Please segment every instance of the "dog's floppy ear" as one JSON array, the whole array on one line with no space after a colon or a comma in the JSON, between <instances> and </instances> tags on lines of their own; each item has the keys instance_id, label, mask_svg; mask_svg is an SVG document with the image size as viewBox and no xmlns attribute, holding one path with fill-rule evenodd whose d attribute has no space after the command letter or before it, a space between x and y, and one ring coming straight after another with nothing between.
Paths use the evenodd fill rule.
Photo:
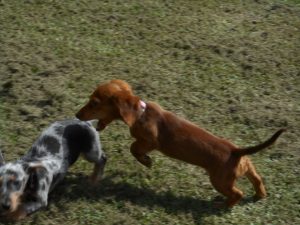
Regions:
<instances>
[{"instance_id":1,"label":"dog's floppy ear","mask_svg":"<svg viewBox=\"0 0 300 225\"><path fill-rule=\"evenodd\" d=\"M23 166L24 171L29 175L28 178L26 185L26 189L27 189L31 191L36 191L36 190L38 186L38 182L46 173L47 172L45 167L40 163L24 163Z\"/></svg>"},{"instance_id":2,"label":"dog's floppy ear","mask_svg":"<svg viewBox=\"0 0 300 225\"><path fill-rule=\"evenodd\" d=\"M4 158L0 149L0 166L4 165L5 163Z\"/></svg>"},{"instance_id":3,"label":"dog's floppy ear","mask_svg":"<svg viewBox=\"0 0 300 225\"><path fill-rule=\"evenodd\" d=\"M121 117L124 122L130 127L133 125L139 115L139 106L140 98L136 96L130 95L126 95L128 96L116 96L114 99L114 101L119 111Z\"/></svg>"}]
</instances>

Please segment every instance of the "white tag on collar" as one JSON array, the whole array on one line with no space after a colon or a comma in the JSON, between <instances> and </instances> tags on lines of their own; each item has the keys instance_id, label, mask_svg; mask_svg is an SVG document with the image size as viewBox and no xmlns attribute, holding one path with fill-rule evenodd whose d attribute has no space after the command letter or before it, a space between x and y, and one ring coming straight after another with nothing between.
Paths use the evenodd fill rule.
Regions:
<instances>
[{"instance_id":1,"label":"white tag on collar","mask_svg":"<svg viewBox=\"0 0 300 225\"><path fill-rule=\"evenodd\" d=\"M147 106L145 102L141 100L140 99L140 103L143 113L146 109L146 105Z\"/></svg>"}]
</instances>

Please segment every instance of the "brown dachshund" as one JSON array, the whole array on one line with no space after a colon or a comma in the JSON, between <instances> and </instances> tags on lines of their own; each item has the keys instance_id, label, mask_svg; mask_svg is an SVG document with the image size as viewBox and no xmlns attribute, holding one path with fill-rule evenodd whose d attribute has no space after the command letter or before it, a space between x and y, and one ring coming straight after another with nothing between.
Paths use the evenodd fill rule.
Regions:
<instances>
[{"instance_id":1,"label":"brown dachshund","mask_svg":"<svg viewBox=\"0 0 300 225\"><path fill-rule=\"evenodd\" d=\"M118 119L122 120L129 126L131 134L136 140L131 146L131 153L140 163L150 168L152 164L151 158L147 154L153 150L156 149L168 156L195 165L203 167L208 173L212 184L216 190L227 197L226 205L230 207L238 203L244 194L235 185L236 179L241 176L246 175L254 187L256 193L255 196L258 200L266 196L266 192L261 178L257 173L254 166L246 155L253 154L273 144L280 135L286 129L280 129L269 139L263 143L253 147L244 148L240 148L227 140L220 138L184 119L180 118L174 114L163 109L155 103L151 102L146 103L140 100L140 98L134 95L131 88L126 82L119 80L114 80L98 86L91 96L89 101L75 116L81 120L87 120L98 119L98 130L102 130L112 121Z\"/></svg>"}]
</instances>

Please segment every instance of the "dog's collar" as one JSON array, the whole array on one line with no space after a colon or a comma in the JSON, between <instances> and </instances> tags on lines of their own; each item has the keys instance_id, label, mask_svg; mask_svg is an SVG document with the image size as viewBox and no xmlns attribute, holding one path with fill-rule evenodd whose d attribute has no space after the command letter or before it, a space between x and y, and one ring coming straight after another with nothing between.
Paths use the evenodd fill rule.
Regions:
<instances>
[{"instance_id":1,"label":"dog's collar","mask_svg":"<svg viewBox=\"0 0 300 225\"><path fill-rule=\"evenodd\" d=\"M145 102L141 100L140 99L140 104L142 111L142 113L145 112L147 106Z\"/></svg>"}]
</instances>

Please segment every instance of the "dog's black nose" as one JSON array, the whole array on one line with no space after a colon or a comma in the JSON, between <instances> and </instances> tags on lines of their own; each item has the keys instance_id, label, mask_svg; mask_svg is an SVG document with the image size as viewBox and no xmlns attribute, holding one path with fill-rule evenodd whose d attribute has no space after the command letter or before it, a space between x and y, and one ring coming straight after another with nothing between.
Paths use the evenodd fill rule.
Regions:
<instances>
[{"instance_id":1,"label":"dog's black nose","mask_svg":"<svg viewBox=\"0 0 300 225\"><path fill-rule=\"evenodd\" d=\"M77 119L80 119L82 115L81 116L82 113L80 111L76 113L75 116Z\"/></svg>"},{"instance_id":2,"label":"dog's black nose","mask_svg":"<svg viewBox=\"0 0 300 225\"><path fill-rule=\"evenodd\" d=\"M10 208L10 204L8 203L2 203L2 205L1 205L4 210L9 210Z\"/></svg>"},{"instance_id":3,"label":"dog's black nose","mask_svg":"<svg viewBox=\"0 0 300 225\"><path fill-rule=\"evenodd\" d=\"M103 153L101 157L101 161L104 163L108 162L107 161L107 158L105 154Z\"/></svg>"}]
</instances>

